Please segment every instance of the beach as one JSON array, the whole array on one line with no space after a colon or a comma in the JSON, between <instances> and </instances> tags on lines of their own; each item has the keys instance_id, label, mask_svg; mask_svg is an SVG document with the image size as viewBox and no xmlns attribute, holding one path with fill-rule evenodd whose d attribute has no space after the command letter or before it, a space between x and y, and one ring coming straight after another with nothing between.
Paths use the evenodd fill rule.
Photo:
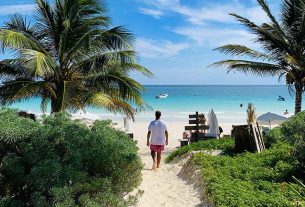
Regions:
<instances>
[{"instance_id":1,"label":"beach","mask_svg":"<svg viewBox=\"0 0 305 207\"><path fill-rule=\"evenodd\" d=\"M176 149L180 145L179 138L181 140L184 127L187 123L181 122L166 122L169 133L169 144L166 146L162 156L161 167L155 171L151 171L152 163L152 159L150 154L150 150L146 145L146 139L148 124L147 122L137 122L133 124L134 141L137 141L137 145L139 148L139 155L144 165L144 169L142 171L143 180L138 189L144 192L140 198L137 207L151 207L158 206L173 207L171 206L180 207L186 207L205 206L201 200L201 196L199 189L196 189L193 184L188 183L187 180L183 179L178 175L182 167L182 163L175 163L165 164L164 160L168 154ZM118 122L115 128L122 129L123 127L123 122ZM230 125L224 125L225 132L229 133L230 129Z\"/></svg>"},{"instance_id":2,"label":"beach","mask_svg":"<svg viewBox=\"0 0 305 207\"><path fill-rule=\"evenodd\" d=\"M292 114L294 110L294 100L289 94L286 86L146 86L146 91L144 95L144 101L151 107L145 111L141 111L136 114L134 123L129 119L129 132L133 133L139 149L138 153L145 167L142 172L143 180L138 189L144 192L140 198L137 207L164 206L173 206L177 207L192 206L205 206L201 203L200 196L200 192L190 183L178 176L182 166L178 163L165 164L164 159L169 153L179 147L184 129L188 125L189 116L197 111L205 114L206 118L210 110L213 109L217 117L219 125L223 130L223 135L230 135L232 129L232 125L237 125L246 124L247 114L246 112L248 103L253 103L258 116L267 112L273 112L282 115L286 109ZM165 147L162 160L161 168L155 172L150 170L152 166L152 161L149 148L146 145L146 138L149 122L154 119L155 110L161 110L162 114L161 119L166 122L169 134L169 145ZM104 120L111 119L117 129L124 130L124 116L119 114L112 114L102 109L87 108L84 112L80 111L71 113L73 119L80 119L87 124L93 123L94 120ZM23 110L33 112L38 115L42 114L39 108L40 99L31 99L30 101L12 105L12 108L19 108ZM164 92L169 94L168 98L162 99L155 98L155 96ZM275 98L278 95L285 97L285 101L279 101Z\"/></svg>"},{"instance_id":3,"label":"beach","mask_svg":"<svg viewBox=\"0 0 305 207\"><path fill-rule=\"evenodd\" d=\"M169 134L169 145L165 147L165 150L163 154L161 168L155 171L151 171L152 164L152 160L149 149L146 145L147 123L143 122L139 123L136 123L134 127L134 138L137 142L137 146L139 147L139 155L144 165L144 168L142 172L143 180L138 189L145 191L142 197L141 197L137 206L138 207L169 206L167 207L176 206L195 206L200 204L200 194L192 187L194 186L187 185L185 181L178 177L177 175L182 167L174 164L164 164L164 158L179 145L178 139L181 135L183 131L183 123L175 122L167 123Z\"/></svg>"}]
</instances>

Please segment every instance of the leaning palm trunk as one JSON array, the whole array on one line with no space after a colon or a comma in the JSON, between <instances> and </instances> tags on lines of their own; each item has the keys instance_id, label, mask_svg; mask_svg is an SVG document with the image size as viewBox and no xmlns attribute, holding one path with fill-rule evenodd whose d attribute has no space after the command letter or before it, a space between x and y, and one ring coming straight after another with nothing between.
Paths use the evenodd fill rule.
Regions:
<instances>
[{"instance_id":1,"label":"leaning palm trunk","mask_svg":"<svg viewBox=\"0 0 305 207\"><path fill-rule=\"evenodd\" d=\"M295 85L295 114L299 113L300 111L301 113L302 105L302 99L303 91L303 87L302 83L297 82Z\"/></svg>"}]
</instances>

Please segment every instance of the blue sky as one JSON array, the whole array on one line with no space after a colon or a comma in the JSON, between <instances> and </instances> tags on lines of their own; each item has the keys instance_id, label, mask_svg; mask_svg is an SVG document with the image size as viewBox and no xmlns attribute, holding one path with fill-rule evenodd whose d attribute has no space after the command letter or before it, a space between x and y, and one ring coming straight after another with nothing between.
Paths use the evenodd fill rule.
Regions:
<instances>
[{"instance_id":1,"label":"blue sky","mask_svg":"<svg viewBox=\"0 0 305 207\"><path fill-rule=\"evenodd\" d=\"M237 13L250 19L255 22L260 23L269 21L257 4L255 0L141 0L105 0L113 25L124 25L134 33L136 37L135 45L139 55L140 63L148 68L156 75L151 80L135 74L131 75L143 84L153 84L212 85L260 85L279 84L277 77L262 78L236 73L232 73L228 74L224 68L207 68L211 63L227 58L212 49L216 47L228 43L233 43L246 44L254 47L258 47L252 41L254 36L242 28L228 13L233 12ZM5 1L1 0L0 5L0 26L7 19L8 15L17 12L30 16L34 8L34 0L11 0ZM279 10L280 4L278 0L267 0L271 8L276 14ZM8 56L0 54L3 58Z\"/></svg>"}]
</instances>

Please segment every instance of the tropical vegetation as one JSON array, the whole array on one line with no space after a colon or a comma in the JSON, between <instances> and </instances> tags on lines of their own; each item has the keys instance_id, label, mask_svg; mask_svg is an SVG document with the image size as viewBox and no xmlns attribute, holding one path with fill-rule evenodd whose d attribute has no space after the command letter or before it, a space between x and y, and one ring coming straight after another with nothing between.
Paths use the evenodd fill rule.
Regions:
<instances>
[{"instance_id":1,"label":"tropical vegetation","mask_svg":"<svg viewBox=\"0 0 305 207\"><path fill-rule=\"evenodd\" d=\"M44 112L50 103L52 113L67 110L83 109L88 106L95 107L101 107L113 112L123 113L132 118L136 111L147 107L141 98L144 87L130 77L129 72L134 71L139 72L147 76L153 75L147 69L138 64L133 44L133 35L123 26L111 27L110 20L105 7L100 0L36 0L36 10L33 15L34 23L19 14L12 15L0 30L0 43L3 50L12 52L15 57L0 61L0 78L2 82L0 89L0 104L5 105L35 97L41 98L41 107Z\"/></svg>"},{"instance_id":2,"label":"tropical vegetation","mask_svg":"<svg viewBox=\"0 0 305 207\"><path fill-rule=\"evenodd\" d=\"M259 45L261 49L259 50L253 49L245 45L231 44L225 45L215 49L221 52L234 56L245 57L240 59L236 58L220 61L213 64L215 66L226 66L229 72L234 71L242 72L248 74L253 74L261 76L278 76L280 78L285 77L289 90L295 92L295 113L301 112L302 100L302 96L305 84L305 41L305 0L282 0L282 5L279 16L280 16L280 21L272 14L268 5L265 0L256 0L271 22L259 25L252 21L235 13L230 14L252 33L256 36L255 43Z\"/></svg>"},{"instance_id":3,"label":"tropical vegetation","mask_svg":"<svg viewBox=\"0 0 305 207\"><path fill-rule=\"evenodd\" d=\"M179 148L176 150L170 153L169 156L166 157L166 162L168 163L172 161L176 158L178 158L185 154L186 154L193 151L206 150L221 150L224 152L222 153L229 154L234 153L234 139L229 137L228 138L222 139L216 140L218 139L210 139L205 141L192 143L193 144L189 145Z\"/></svg>"},{"instance_id":4,"label":"tropical vegetation","mask_svg":"<svg viewBox=\"0 0 305 207\"><path fill-rule=\"evenodd\" d=\"M283 183L291 180L291 176L293 175L296 168L296 164L292 157L292 147L287 144L283 144L274 147L259 154L248 153L232 156L214 156L201 153L195 155L193 159L193 163L199 165L201 170L202 175L207 194L217 207L238 207L257 206L266 207L270 206L277 207L297 206L294 203L300 199L288 188L284 189ZM297 185L291 184L293 186L298 189Z\"/></svg>"},{"instance_id":5,"label":"tropical vegetation","mask_svg":"<svg viewBox=\"0 0 305 207\"><path fill-rule=\"evenodd\" d=\"M192 144L178 149L170 154L167 158L168 163L184 154L193 151L201 151L194 154L191 161L200 168L203 180L206 191L204 196L208 196L214 203L216 207L234 206L238 207L249 206L279 206L301 206L305 205L304 199L305 195L304 189L305 173L305 110L290 118L279 126L270 131L263 137L267 149L260 153L251 153L247 152L239 154L234 151L234 138L227 138L216 140L209 140ZM222 150L221 156L211 156L207 151L213 151L216 150Z\"/></svg>"},{"instance_id":6,"label":"tropical vegetation","mask_svg":"<svg viewBox=\"0 0 305 207\"><path fill-rule=\"evenodd\" d=\"M130 206L135 203L140 192L128 197L127 194L140 184L142 164L137 154L136 143L125 134L112 128L109 121L96 121L91 130L85 125L70 119L70 115L62 112L50 116L46 116L41 120L36 122L30 119L18 116L17 111L5 109L0 112L0 207L24 207L28 206L39 207L75 207L80 206L93 207L97 206L118 207Z\"/></svg>"}]
</instances>

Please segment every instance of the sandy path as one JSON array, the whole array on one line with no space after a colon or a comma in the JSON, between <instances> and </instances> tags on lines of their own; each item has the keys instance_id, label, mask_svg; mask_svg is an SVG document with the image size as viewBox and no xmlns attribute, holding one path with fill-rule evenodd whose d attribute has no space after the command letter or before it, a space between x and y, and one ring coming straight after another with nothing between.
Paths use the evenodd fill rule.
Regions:
<instances>
[{"instance_id":1,"label":"sandy path","mask_svg":"<svg viewBox=\"0 0 305 207\"><path fill-rule=\"evenodd\" d=\"M192 186L185 184L187 183L177 176L180 171L181 167L177 165L169 164L162 163L161 168L154 172L150 170L151 166L151 158L149 152L141 152L140 155L145 166L143 172L143 179L142 183L139 188L140 189L145 191L139 202L137 207L157 207L161 206L170 207L190 207L201 206L200 195Z\"/></svg>"},{"instance_id":2,"label":"sandy path","mask_svg":"<svg viewBox=\"0 0 305 207\"><path fill-rule=\"evenodd\" d=\"M152 161L149 148L145 145L146 143L147 123L137 123L134 128L134 132L135 138L138 142L139 150L139 154L144 164L144 168L142 172L143 176L143 180L138 189L145 191L143 195L140 199L137 207L157 207L161 206L170 207L192 207L201 206L200 195L193 187L192 185L187 185L186 181L183 180L176 175L181 171L181 167L177 164L165 164L164 159L167 155L179 145L178 139L179 139L183 131L184 123L167 123L170 136L169 139L169 145L165 149L162 158L161 168L155 171L151 171Z\"/></svg>"}]
</instances>

